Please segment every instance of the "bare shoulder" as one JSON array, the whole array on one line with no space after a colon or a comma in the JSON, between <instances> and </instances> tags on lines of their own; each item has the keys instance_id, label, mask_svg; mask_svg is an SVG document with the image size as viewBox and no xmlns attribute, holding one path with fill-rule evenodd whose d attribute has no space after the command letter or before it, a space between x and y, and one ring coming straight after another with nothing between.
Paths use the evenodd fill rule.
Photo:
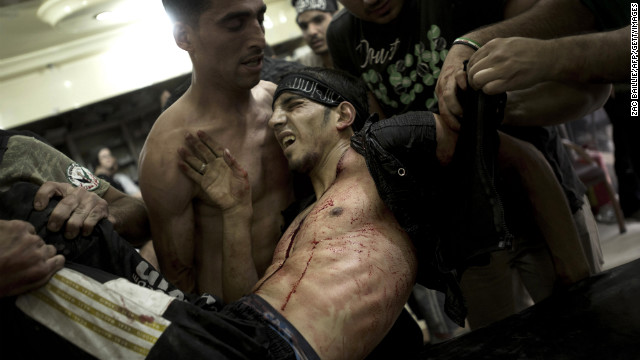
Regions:
<instances>
[{"instance_id":1,"label":"bare shoulder","mask_svg":"<svg viewBox=\"0 0 640 360\"><path fill-rule=\"evenodd\" d=\"M183 127L182 121L180 120L184 118L184 112L183 107L181 103L181 99L179 99L171 106L159 115L154 124L149 134L151 139L153 139L166 135L169 130L178 128Z\"/></svg>"},{"instance_id":2,"label":"bare shoulder","mask_svg":"<svg viewBox=\"0 0 640 360\"><path fill-rule=\"evenodd\" d=\"M345 153L338 164L336 171L338 175L346 175L355 174L359 175L363 173L368 173L368 169L364 157L357 152L353 149L349 148Z\"/></svg>"},{"instance_id":3,"label":"bare shoulder","mask_svg":"<svg viewBox=\"0 0 640 360\"><path fill-rule=\"evenodd\" d=\"M166 153L170 147L174 147L177 143L175 140L182 128L181 126L177 126L175 117L172 116L168 109L166 113L161 114L155 122L146 139L140 157L140 165L143 166L151 159L157 159L159 155Z\"/></svg>"},{"instance_id":4,"label":"bare shoulder","mask_svg":"<svg viewBox=\"0 0 640 360\"><path fill-rule=\"evenodd\" d=\"M275 83L263 80L261 80L252 90L253 96L257 101L267 103L271 106L271 103L277 86Z\"/></svg>"},{"instance_id":5,"label":"bare shoulder","mask_svg":"<svg viewBox=\"0 0 640 360\"><path fill-rule=\"evenodd\" d=\"M269 81L262 80L258 83L257 87L259 87L263 90L270 94L272 97L277 87L277 84L274 83Z\"/></svg>"},{"instance_id":6,"label":"bare shoulder","mask_svg":"<svg viewBox=\"0 0 640 360\"><path fill-rule=\"evenodd\" d=\"M267 123L272 114L272 107L273 97L276 87L274 83L267 81L261 80L252 90L253 102L254 106L251 110L251 119L256 120L255 124L261 129L268 130Z\"/></svg>"},{"instance_id":7,"label":"bare shoulder","mask_svg":"<svg viewBox=\"0 0 640 360\"><path fill-rule=\"evenodd\" d=\"M192 191L188 181L180 171L178 167L178 148L183 145L185 130L184 124L180 120L179 113L173 112L168 109L157 119L147 137L139 158L139 179L141 188L145 201L150 201L148 196L152 193L164 194L167 190L167 186L171 185L172 191L180 192L185 191L184 196ZM168 200L166 196L162 195L163 201Z\"/></svg>"}]
</instances>

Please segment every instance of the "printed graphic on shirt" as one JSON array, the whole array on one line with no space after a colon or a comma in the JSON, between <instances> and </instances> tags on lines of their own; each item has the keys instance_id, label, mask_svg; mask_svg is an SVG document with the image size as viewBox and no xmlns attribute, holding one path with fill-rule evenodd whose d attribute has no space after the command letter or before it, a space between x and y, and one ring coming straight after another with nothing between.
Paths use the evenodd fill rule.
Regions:
<instances>
[{"instance_id":1,"label":"printed graphic on shirt","mask_svg":"<svg viewBox=\"0 0 640 360\"><path fill-rule=\"evenodd\" d=\"M169 284L150 264L145 261L142 261L137 264L135 271L137 272L133 276L133 280L137 285L157 291L161 291L166 294L180 300L184 300L185 296L183 292L177 289L169 290Z\"/></svg>"},{"instance_id":2,"label":"printed graphic on shirt","mask_svg":"<svg viewBox=\"0 0 640 360\"><path fill-rule=\"evenodd\" d=\"M438 102L434 87L441 70L441 66L448 53L446 39L442 38L440 28L436 25L431 25L427 33L429 44L425 44L421 41L415 44L412 52L397 56L395 56L401 40L397 39L386 48L378 49L370 48L369 43L366 39L362 39L356 50L366 56L361 68L366 68L374 64L388 64L386 68L386 74L382 74L372 69L362 74L362 78L380 102L395 109L401 105L407 105L415 101L417 94L421 94L431 88L432 96L422 95L427 98L424 104L428 110ZM392 59L398 59L392 63Z\"/></svg>"},{"instance_id":3,"label":"printed graphic on shirt","mask_svg":"<svg viewBox=\"0 0 640 360\"><path fill-rule=\"evenodd\" d=\"M67 169L67 178L69 182L73 185L77 187L81 187L88 191L93 191L97 189L100 184L100 180L96 177L87 169L81 166L76 163L71 163Z\"/></svg>"}]
</instances>

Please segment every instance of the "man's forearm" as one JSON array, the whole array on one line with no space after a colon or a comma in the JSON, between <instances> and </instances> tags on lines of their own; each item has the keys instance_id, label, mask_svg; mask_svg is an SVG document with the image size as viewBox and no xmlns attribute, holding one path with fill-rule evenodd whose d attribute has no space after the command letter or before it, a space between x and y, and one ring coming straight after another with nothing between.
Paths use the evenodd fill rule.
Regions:
<instances>
[{"instance_id":1,"label":"man's forearm","mask_svg":"<svg viewBox=\"0 0 640 360\"><path fill-rule=\"evenodd\" d=\"M136 198L125 196L111 202L109 202L109 218L114 225L114 229L124 238L130 242L133 246L140 246L146 241L150 239L150 229L149 220L146 207L143 201Z\"/></svg>"},{"instance_id":2,"label":"man's forearm","mask_svg":"<svg viewBox=\"0 0 640 360\"><path fill-rule=\"evenodd\" d=\"M527 11L519 15L498 23L475 30L463 36L472 40L482 45L495 38L502 37L529 37L545 39L571 35L595 28L594 16L588 8L581 4L580 0L541 0Z\"/></svg>"},{"instance_id":3,"label":"man's forearm","mask_svg":"<svg viewBox=\"0 0 640 360\"><path fill-rule=\"evenodd\" d=\"M611 89L611 84L584 85L586 84L576 85L554 82L545 82L524 90L508 92L508 101L505 109L504 124L516 126L546 126L560 124L576 120L600 108L608 99Z\"/></svg>"},{"instance_id":4,"label":"man's forearm","mask_svg":"<svg viewBox=\"0 0 640 360\"><path fill-rule=\"evenodd\" d=\"M550 40L557 43L555 48L567 55L557 57L556 66L552 69L554 78L563 81L576 81L586 83L598 83L627 82L630 75L631 60L630 55L631 31L630 26L613 31L601 32L566 37Z\"/></svg>"},{"instance_id":5,"label":"man's forearm","mask_svg":"<svg viewBox=\"0 0 640 360\"><path fill-rule=\"evenodd\" d=\"M225 211L223 214L223 272L222 277L224 298L225 302L230 302L236 300L249 293L258 280L257 272L252 252L252 244L251 225L253 212L250 205L238 211Z\"/></svg>"},{"instance_id":6,"label":"man's forearm","mask_svg":"<svg viewBox=\"0 0 640 360\"><path fill-rule=\"evenodd\" d=\"M152 234L153 242L161 273L174 285L186 293L199 293L204 292L198 287L196 268L193 218L188 215L186 216L179 216L172 218L160 218L151 224L154 230Z\"/></svg>"}]
</instances>

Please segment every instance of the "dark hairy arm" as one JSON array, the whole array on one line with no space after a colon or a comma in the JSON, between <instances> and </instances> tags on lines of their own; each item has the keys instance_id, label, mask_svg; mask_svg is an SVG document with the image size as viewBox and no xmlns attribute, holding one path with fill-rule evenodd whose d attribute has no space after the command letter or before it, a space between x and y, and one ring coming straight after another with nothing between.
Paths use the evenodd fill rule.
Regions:
<instances>
[{"instance_id":1,"label":"dark hairy arm","mask_svg":"<svg viewBox=\"0 0 640 360\"><path fill-rule=\"evenodd\" d=\"M141 246L145 241L149 240L151 235L148 215L146 206L142 200L125 194L111 187L106 192L103 197L109 204L109 219L113 224L115 229L122 237L126 239L134 246Z\"/></svg>"}]
</instances>

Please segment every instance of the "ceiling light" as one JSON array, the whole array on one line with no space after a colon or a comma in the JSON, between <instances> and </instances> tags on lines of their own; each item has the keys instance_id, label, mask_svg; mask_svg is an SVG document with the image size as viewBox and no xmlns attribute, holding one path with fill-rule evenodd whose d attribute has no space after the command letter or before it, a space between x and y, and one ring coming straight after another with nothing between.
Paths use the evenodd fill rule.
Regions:
<instances>
[{"instance_id":1,"label":"ceiling light","mask_svg":"<svg viewBox=\"0 0 640 360\"><path fill-rule=\"evenodd\" d=\"M265 14L263 24L266 29L272 29L274 25L271 19L268 15Z\"/></svg>"},{"instance_id":2,"label":"ceiling light","mask_svg":"<svg viewBox=\"0 0 640 360\"><path fill-rule=\"evenodd\" d=\"M40 6L37 11L37 17L44 22L54 27L60 23L66 20L85 15L92 16L95 14L107 11L117 3L121 1L105 0L45 0Z\"/></svg>"},{"instance_id":3,"label":"ceiling light","mask_svg":"<svg viewBox=\"0 0 640 360\"><path fill-rule=\"evenodd\" d=\"M101 21L109 21L113 20L116 16L115 16L114 12L110 11L103 11L105 12L98 13L95 17L96 20Z\"/></svg>"},{"instance_id":4,"label":"ceiling light","mask_svg":"<svg viewBox=\"0 0 640 360\"><path fill-rule=\"evenodd\" d=\"M286 23L287 21L287 17L283 11L280 11L279 14L279 19L280 23Z\"/></svg>"}]
</instances>

